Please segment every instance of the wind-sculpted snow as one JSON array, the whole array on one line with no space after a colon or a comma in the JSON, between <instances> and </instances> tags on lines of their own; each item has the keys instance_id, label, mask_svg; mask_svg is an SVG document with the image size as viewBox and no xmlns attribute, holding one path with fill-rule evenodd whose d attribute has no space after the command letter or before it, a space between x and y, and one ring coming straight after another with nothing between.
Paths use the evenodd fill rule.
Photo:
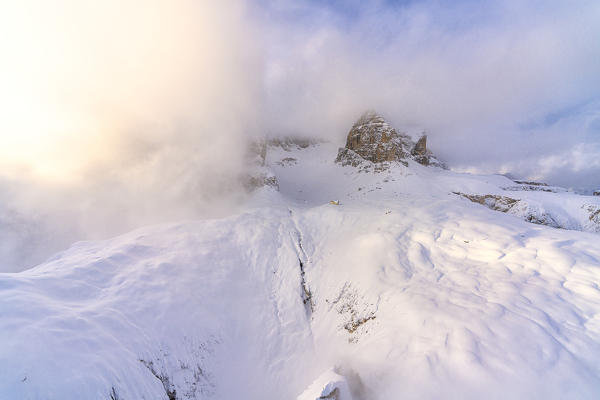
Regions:
<instances>
[{"instance_id":1,"label":"wind-sculpted snow","mask_svg":"<svg viewBox=\"0 0 600 400\"><path fill-rule=\"evenodd\" d=\"M271 395L292 398L303 386L290 384L302 374L302 353L295 351L299 348L311 349L310 332L300 295L300 279L287 211L264 210L227 219L143 229L109 241L80 243L41 266L19 274L0 274L1 333L0 360L0 397L10 399L108 399L111 388L115 388L121 399L167 399L167 388L177 394L177 399L232 398L258 398L268 386Z\"/></svg>"},{"instance_id":2,"label":"wind-sculpted snow","mask_svg":"<svg viewBox=\"0 0 600 400\"><path fill-rule=\"evenodd\" d=\"M496 212L450 194L454 191L465 193L502 193L509 180L498 176L476 176L432 169L412 163L377 174L356 173L353 168L337 165L327 156L335 147L323 144L293 151L273 147L266 160L280 182L280 193L266 187L255 192L253 208L228 218L144 228L105 242L80 242L42 265L19 274L0 274L0 399L109 399L113 392L121 399L289 399L336 395L338 400L439 399L596 399L600 392L600 241L598 234L531 224L512 215ZM546 196L559 196L564 210L573 210L583 201L596 206L591 196L581 200L568 193L518 192L547 203ZM275 164L288 156L297 162Z\"/></svg>"},{"instance_id":3,"label":"wind-sculpted snow","mask_svg":"<svg viewBox=\"0 0 600 400\"><path fill-rule=\"evenodd\" d=\"M314 238L323 247L322 259L314 258L323 268L308 275L318 277L312 282L316 304L313 328L317 342L316 348L329 349L331 360L345 360L343 365L358 371L364 384L373 391L365 398L484 398L593 398L600 388L597 358L600 351L598 310L600 295L596 282L600 276L600 255L595 235L539 228L523 223L516 225L500 221L490 224L485 213L469 218L454 216L449 218L435 206L423 212L393 208L389 214L350 210L364 215L352 224L361 227L361 233L347 236L341 230ZM377 305L374 319L364 324L369 328L358 339L339 327L346 319L328 304L344 291L345 282L351 282L365 303ZM338 349L332 348L332 337L338 337Z\"/></svg>"}]
</instances>

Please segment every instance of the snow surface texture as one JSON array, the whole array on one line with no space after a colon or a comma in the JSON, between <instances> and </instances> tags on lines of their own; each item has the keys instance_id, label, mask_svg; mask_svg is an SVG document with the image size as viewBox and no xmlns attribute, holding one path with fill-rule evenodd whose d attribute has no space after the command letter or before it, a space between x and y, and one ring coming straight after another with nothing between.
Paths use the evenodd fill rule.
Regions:
<instances>
[{"instance_id":1,"label":"snow surface texture","mask_svg":"<svg viewBox=\"0 0 600 400\"><path fill-rule=\"evenodd\" d=\"M583 207L600 207L600 198L560 192L502 190L516 184L503 176L473 176L419 165L411 160L381 173L358 173L355 168L334 163L337 147L328 143L300 148L269 147L265 166L276 175L280 191L267 187L256 191L247 211L227 218L149 227L106 241L77 243L40 266L17 274L0 274L0 399L292 399L325 398L352 399L597 399L600 395L600 238L596 233L531 224L514 215L491 210L452 193L501 195L528 200L581 228Z\"/></svg>"}]
</instances>

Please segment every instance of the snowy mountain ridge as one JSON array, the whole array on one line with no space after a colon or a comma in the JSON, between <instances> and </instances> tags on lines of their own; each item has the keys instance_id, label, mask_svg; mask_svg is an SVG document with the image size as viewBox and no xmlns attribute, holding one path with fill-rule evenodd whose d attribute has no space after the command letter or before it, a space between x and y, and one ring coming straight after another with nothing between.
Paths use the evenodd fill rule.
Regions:
<instances>
[{"instance_id":1,"label":"snowy mountain ridge","mask_svg":"<svg viewBox=\"0 0 600 400\"><path fill-rule=\"evenodd\" d=\"M600 205L600 198L564 192L506 190L516 183L503 176L462 174L421 164L410 156L369 174L335 161L338 147L330 143L309 143L305 146L269 142L260 166L265 174L276 177L277 185L262 185L255 189L245 211L230 217L146 227L106 241L80 242L33 269L14 274L0 274L0 338L0 397L10 399L332 399L343 400L504 398L593 399L600 393L600 236L584 224ZM525 221L509 200L504 213L490 210L487 196L502 196L542 208L556 220L581 230L558 229Z\"/></svg>"}]
</instances>

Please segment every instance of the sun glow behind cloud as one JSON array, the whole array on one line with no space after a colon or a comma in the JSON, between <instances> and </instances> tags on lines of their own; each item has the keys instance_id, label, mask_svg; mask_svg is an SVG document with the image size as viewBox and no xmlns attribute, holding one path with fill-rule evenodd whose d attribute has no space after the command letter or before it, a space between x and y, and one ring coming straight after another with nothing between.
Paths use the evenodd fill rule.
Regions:
<instances>
[{"instance_id":1,"label":"sun glow behind cloud","mask_svg":"<svg viewBox=\"0 0 600 400\"><path fill-rule=\"evenodd\" d=\"M582 129L572 114L541 129L522 129L575 104L597 104L598 82L600 7L590 0L568 5L560 3L484 2L459 1L445 8L430 0L403 2L332 2L179 0L170 2L158 1L25 0L4 4L0 13L0 114L0 164L3 172L19 168L47 178L69 180L81 175L90 165L119 162L121 152L133 138L170 146L182 134L205 135L212 130L232 140L240 139L240 132L309 133L340 141L352 120L365 108L376 108L396 123L419 123L430 130L431 144L452 166L489 172L499 171L512 164L523 175L537 175L540 164L535 162L561 152L563 147L599 140L596 127Z\"/></svg>"},{"instance_id":2,"label":"sun glow behind cloud","mask_svg":"<svg viewBox=\"0 0 600 400\"><path fill-rule=\"evenodd\" d=\"M239 2L231 2L226 6L212 7L207 3L203 6L193 1L178 1L176 7L161 1L118 1L60 0L53 2L25 0L4 5L0 14L0 46L1 52L0 69L0 156L2 167L18 167L46 178L70 180L94 162L105 161L115 156L124 135L138 134L151 141L172 134L173 125L186 121L201 119L207 113L218 114L224 107L223 101L230 101L232 106L239 102L229 88L233 75L245 79L236 68L245 51L236 31L229 26L237 20L242 11ZM233 82L241 91L248 91L243 83Z\"/></svg>"},{"instance_id":3,"label":"sun glow behind cloud","mask_svg":"<svg viewBox=\"0 0 600 400\"><path fill-rule=\"evenodd\" d=\"M0 149L2 163L31 169L36 174L55 178L63 175L78 162L83 149L89 146L85 143L96 135L101 128L91 115L86 115L81 104L69 105L69 98L80 84L77 80L77 72L83 65L74 51L80 36L66 34L66 29L56 29L62 26L66 27L67 17L51 7L50 3L12 2L4 8L0 17L2 58L0 105L1 114L0 123Z\"/></svg>"},{"instance_id":4,"label":"sun glow behind cloud","mask_svg":"<svg viewBox=\"0 0 600 400\"><path fill-rule=\"evenodd\" d=\"M252 24L245 20L245 6L242 1L180 0L169 2L158 0L55 0L24 0L17 2L3 2L0 7L0 271L12 271L31 266L77 240L102 238L148 224L223 214L231 211L241 193L235 183L242 168L243 139L257 130L256 100L260 95L260 47L255 43Z\"/></svg>"}]
</instances>

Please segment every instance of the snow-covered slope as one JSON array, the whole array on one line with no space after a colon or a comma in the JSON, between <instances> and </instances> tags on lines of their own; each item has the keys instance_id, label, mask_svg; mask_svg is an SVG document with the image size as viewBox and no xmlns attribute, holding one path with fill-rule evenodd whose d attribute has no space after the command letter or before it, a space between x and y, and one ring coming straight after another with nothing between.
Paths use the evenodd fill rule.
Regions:
<instances>
[{"instance_id":1,"label":"snow-covered slope","mask_svg":"<svg viewBox=\"0 0 600 400\"><path fill-rule=\"evenodd\" d=\"M333 163L338 147L323 143L301 149L270 147L265 165L277 176L280 192L267 187L256 192L246 212L226 218L144 228L108 241L78 243L42 265L19 274L0 274L0 399L290 399L336 395L338 399L517 398L595 399L600 395L600 238L599 234L531 224L516 216L493 211L453 193L516 195L581 224L583 218L573 213L585 204L600 205L600 199L572 194L502 190L515 184L506 177L459 174L410 162L374 175Z\"/></svg>"}]
</instances>

